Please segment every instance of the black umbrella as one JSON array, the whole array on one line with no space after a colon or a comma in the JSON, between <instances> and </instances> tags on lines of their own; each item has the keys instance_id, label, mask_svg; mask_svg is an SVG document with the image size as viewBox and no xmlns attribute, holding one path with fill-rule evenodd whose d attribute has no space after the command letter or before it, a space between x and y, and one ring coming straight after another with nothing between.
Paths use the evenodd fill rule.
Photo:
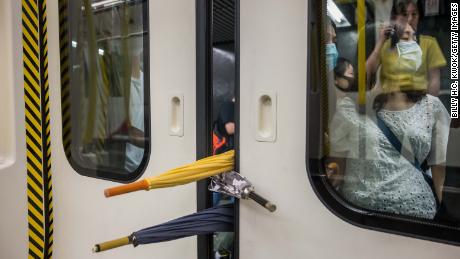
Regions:
<instances>
[{"instance_id":1,"label":"black umbrella","mask_svg":"<svg viewBox=\"0 0 460 259\"><path fill-rule=\"evenodd\" d=\"M276 209L276 205L255 193L253 184L246 178L237 172L233 171L229 171L216 176L212 176L210 184L208 188L209 190L231 196L241 199L251 199L253 200L271 212L274 212Z\"/></svg>"},{"instance_id":2,"label":"black umbrella","mask_svg":"<svg viewBox=\"0 0 460 259\"><path fill-rule=\"evenodd\" d=\"M189 215L172 220L162 224L147 228L141 230L133 233L129 236L95 245L93 249L94 252L100 252L125 245L132 244L135 246L143 244L157 243L196 235L211 234L215 232L229 232L233 231L234 210L232 204L221 206L211 208Z\"/></svg>"}]
</instances>

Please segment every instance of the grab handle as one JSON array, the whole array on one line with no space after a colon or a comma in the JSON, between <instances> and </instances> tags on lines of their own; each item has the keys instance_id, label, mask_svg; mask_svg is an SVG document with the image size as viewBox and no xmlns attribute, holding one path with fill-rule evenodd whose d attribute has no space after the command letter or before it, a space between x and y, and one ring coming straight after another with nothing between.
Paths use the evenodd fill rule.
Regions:
<instances>
[{"instance_id":1,"label":"grab handle","mask_svg":"<svg viewBox=\"0 0 460 259\"><path fill-rule=\"evenodd\" d=\"M264 142L275 142L277 133L277 97L275 93L262 93L258 95L256 110L256 130L255 137L257 141Z\"/></svg>"},{"instance_id":2,"label":"grab handle","mask_svg":"<svg viewBox=\"0 0 460 259\"><path fill-rule=\"evenodd\" d=\"M172 95L170 98L170 104L169 125L169 135L171 136L175 136L182 137L184 134L184 98L182 94L178 94L176 95Z\"/></svg>"}]
</instances>

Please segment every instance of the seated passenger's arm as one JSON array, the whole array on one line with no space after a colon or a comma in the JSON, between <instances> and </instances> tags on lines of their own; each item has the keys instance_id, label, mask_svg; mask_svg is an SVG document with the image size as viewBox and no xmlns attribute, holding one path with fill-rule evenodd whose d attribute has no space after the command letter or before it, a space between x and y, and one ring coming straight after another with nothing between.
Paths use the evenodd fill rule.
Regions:
<instances>
[{"instance_id":1,"label":"seated passenger's arm","mask_svg":"<svg viewBox=\"0 0 460 259\"><path fill-rule=\"evenodd\" d=\"M442 200L442 192L445 179L445 165L433 165L432 167L431 165L433 183L437 198L440 203Z\"/></svg>"},{"instance_id":2,"label":"seated passenger's arm","mask_svg":"<svg viewBox=\"0 0 460 259\"><path fill-rule=\"evenodd\" d=\"M428 70L428 93L434 96L438 96L439 95L440 87L440 68L433 68Z\"/></svg>"},{"instance_id":3,"label":"seated passenger's arm","mask_svg":"<svg viewBox=\"0 0 460 259\"><path fill-rule=\"evenodd\" d=\"M138 147L143 148L145 144L145 139L144 132L139 129L135 128L136 127L131 126L129 130L130 143Z\"/></svg>"},{"instance_id":4,"label":"seated passenger's arm","mask_svg":"<svg viewBox=\"0 0 460 259\"><path fill-rule=\"evenodd\" d=\"M326 177L327 177L330 184L335 188L339 187L343 182L345 171L344 173L346 166L346 152L344 152L344 155L340 157L332 157L328 158L326 168Z\"/></svg>"},{"instance_id":5,"label":"seated passenger's arm","mask_svg":"<svg viewBox=\"0 0 460 259\"><path fill-rule=\"evenodd\" d=\"M451 121L449 112L447 110L440 100L436 97L437 98L430 98L433 102L433 110L432 110L435 120L435 124L433 128L431 144L431 149L427 161L431 168L434 188L439 201L442 201L442 191L446 173L445 169L447 154L447 149L449 140L450 122Z\"/></svg>"}]
</instances>

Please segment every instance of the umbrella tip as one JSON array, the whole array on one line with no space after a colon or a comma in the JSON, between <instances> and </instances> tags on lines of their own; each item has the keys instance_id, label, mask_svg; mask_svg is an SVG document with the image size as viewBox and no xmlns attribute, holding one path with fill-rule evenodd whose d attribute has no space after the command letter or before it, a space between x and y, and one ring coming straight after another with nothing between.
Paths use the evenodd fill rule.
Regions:
<instances>
[{"instance_id":1,"label":"umbrella tip","mask_svg":"<svg viewBox=\"0 0 460 259\"><path fill-rule=\"evenodd\" d=\"M92 249L93 254L94 253L96 253L100 252L100 248L99 245L95 245Z\"/></svg>"},{"instance_id":2,"label":"umbrella tip","mask_svg":"<svg viewBox=\"0 0 460 259\"><path fill-rule=\"evenodd\" d=\"M265 206L270 212L272 212L276 211L277 208L276 205L270 202L267 202Z\"/></svg>"},{"instance_id":3,"label":"umbrella tip","mask_svg":"<svg viewBox=\"0 0 460 259\"><path fill-rule=\"evenodd\" d=\"M112 196L111 193L112 192L108 189L104 190L104 196L107 198Z\"/></svg>"}]
</instances>

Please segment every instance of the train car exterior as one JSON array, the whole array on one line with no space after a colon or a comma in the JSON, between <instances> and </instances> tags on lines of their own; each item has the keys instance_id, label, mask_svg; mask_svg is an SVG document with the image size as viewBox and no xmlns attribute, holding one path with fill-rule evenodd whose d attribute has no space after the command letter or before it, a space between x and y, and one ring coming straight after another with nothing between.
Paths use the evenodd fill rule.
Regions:
<instances>
[{"instance_id":1,"label":"train car exterior","mask_svg":"<svg viewBox=\"0 0 460 259\"><path fill-rule=\"evenodd\" d=\"M210 121L212 94L209 89L212 71L208 33L213 19L202 15L209 13L213 1L169 0L124 1L4 0L0 2L0 77L2 81L0 100L0 203L2 207L0 219L0 258L166 258L215 258L209 243L210 237L192 237L134 248L130 246L96 254L91 250L95 243L131 233L136 230L195 212L207 204L203 200L206 184L190 184L109 198L104 197L104 189L119 184L157 175L161 172L190 163L210 153ZM238 171L253 182L258 193L276 203L277 211L272 214L249 200L237 201L234 258L248 259L271 258L422 258L460 258L458 227L429 221L401 219L396 216L383 217L330 201L324 174L313 172L317 155L313 151L312 131L321 130L321 119L313 120L313 113L320 113L314 105L321 97L314 92L312 67L320 47L312 45L312 38L325 36L317 27L321 16L316 10L323 2L323 12L327 1L285 0L235 0L235 54L236 64L235 86L236 146ZM71 27L83 23L77 12L84 13L87 8L100 2L112 2L140 9L130 13L135 24L141 18L142 58L143 87L141 118L145 130L143 152L135 170L117 174L106 169L109 165L100 166L92 154L65 137L70 128L76 139L84 139L85 132L75 133L90 119L77 116L91 105L90 94L78 93L90 79L91 70L80 72L80 77L65 74L81 69L78 57L92 58L82 52L91 50L91 46L79 53L72 47L84 42L80 34L91 35L90 29ZM111 93L107 103L112 102L112 115L123 114L129 118L130 110L124 111L123 94ZM66 98L77 98L82 106L75 107L67 114ZM108 131L114 132L123 127L123 119L117 119ZM97 63L100 68L109 52L99 50ZM97 18L100 26L119 26L109 19ZM458 128L451 128L451 135L458 139ZM70 125L66 124L67 116L75 116ZM118 71L118 62L109 71ZM115 140L116 134L103 133ZM73 84L71 90L65 88L65 84ZM455 147L450 146L450 154L455 153ZM65 20L71 24L63 30ZM122 42L116 48L125 50ZM459 160L452 154L451 162ZM101 75L99 84L105 84Z\"/></svg>"}]
</instances>

